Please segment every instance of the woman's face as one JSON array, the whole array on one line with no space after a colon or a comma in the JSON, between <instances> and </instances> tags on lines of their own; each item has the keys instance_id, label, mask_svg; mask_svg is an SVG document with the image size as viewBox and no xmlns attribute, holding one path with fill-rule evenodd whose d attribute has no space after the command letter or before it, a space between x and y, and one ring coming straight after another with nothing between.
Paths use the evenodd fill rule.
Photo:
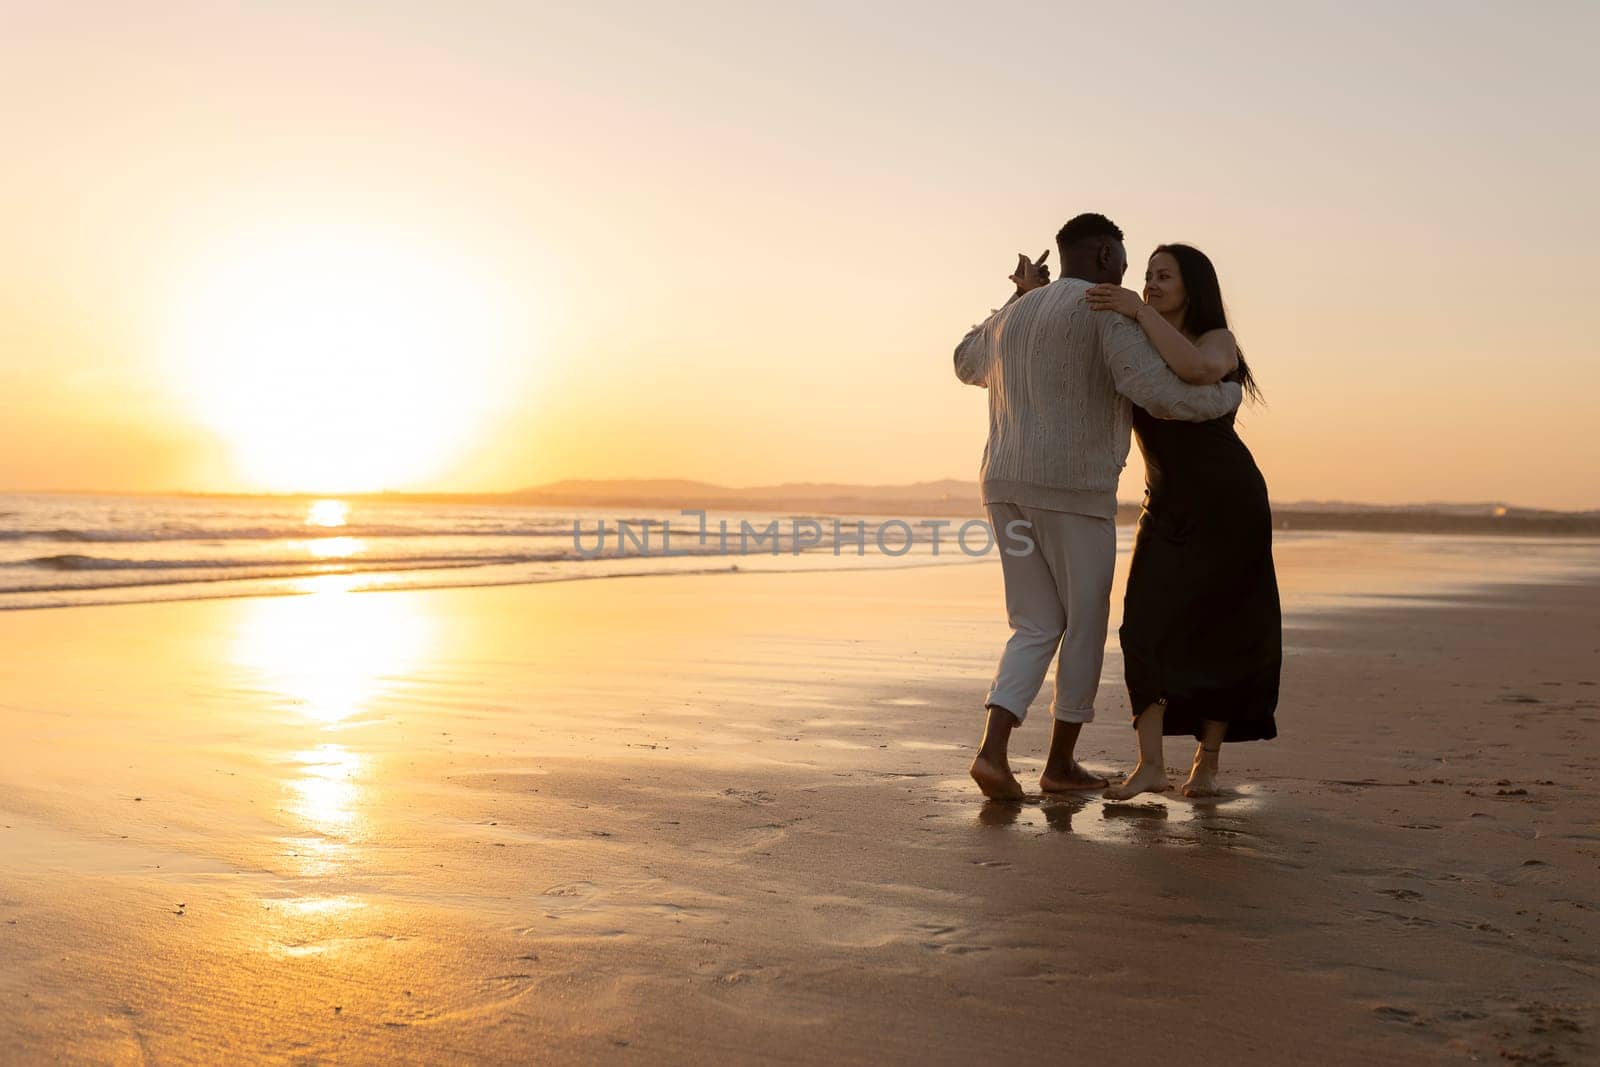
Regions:
<instances>
[{"instance_id":1,"label":"woman's face","mask_svg":"<svg viewBox=\"0 0 1600 1067\"><path fill-rule=\"evenodd\" d=\"M1148 260L1143 297L1145 301L1163 315L1180 311L1186 303L1187 297L1177 260L1170 253L1158 252Z\"/></svg>"}]
</instances>

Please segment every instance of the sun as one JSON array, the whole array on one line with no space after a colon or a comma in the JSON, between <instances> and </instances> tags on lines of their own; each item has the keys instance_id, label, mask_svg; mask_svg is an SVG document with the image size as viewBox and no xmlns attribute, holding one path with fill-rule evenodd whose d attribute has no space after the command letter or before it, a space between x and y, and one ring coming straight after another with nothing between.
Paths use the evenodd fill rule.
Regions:
<instances>
[{"instance_id":1,"label":"sun","mask_svg":"<svg viewBox=\"0 0 1600 1067\"><path fill-rule=\"evenodd\" d=\"M519 308L505 297L489 272L458 252L388 233L329 230L294 234L280 230L229 243L195 265L175 296L164 346L173 382L195 417L225 444L236 477L249 488L276 491L343 493L414 487L449 471L526 381L524 357L517 347Z\"/></svg>"}]
</instances>

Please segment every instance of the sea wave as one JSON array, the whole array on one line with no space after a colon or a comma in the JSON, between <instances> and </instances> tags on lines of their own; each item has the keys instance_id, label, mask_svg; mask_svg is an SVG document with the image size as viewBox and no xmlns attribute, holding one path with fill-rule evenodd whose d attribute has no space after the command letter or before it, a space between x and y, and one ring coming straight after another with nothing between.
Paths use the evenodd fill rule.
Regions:
<instances>
[{"instance_id":1,"label":"sea wave","mask_svg":"<svg viewBox=\"0 0 1600 1067\"><path fill-rule=\"evenodd\" d=\"M188 570L198 571L269 568L274 567L305 567L309 562L322 566L337 566L350 564L410 567L441 565L479 565L547 561L572 558L568 552L506 554L354 555L348 557L317 560L273 558L211 559L133 559L67 554L36 557L4 564L0 567L22 567L59 571Z\"/></svg>"},{"instance_id":2,"label":"sea wave","mask_svg":"<svg viewBox=\"0 0 1600 1067\"><path fill-rule=\"evenodd\" d=\"M144 571L122 572L122 578L107 577L97 581L13 585L0 583L0 595L57 593L113 590L152 586L179 585L208 585L264 579L285 580L341 575L376 573L407 573L391 565L338 563L309 565L303 563L296 565L261 566L218 574L200 570L157 572ZM440 562L420 570L458 570L484 566L478 563Z\"/></svg>"},{"instance_id":3,"label":"sea wave","mask_svg":"<svg viewBox=\"0 0 1600 1067\"><path fill-rule=\"evenodd\" d=\"M0 542L38 542L68 544L138 544L142 543L259 541L264 542L317 541L338 538L374 539L407 538L581 539L587 545L603 534L608 541L614 541L626 525L634 541L642 536L652 540L662 537L663 521L660 517L551 519L525 523L430 525L364 524L324 527L303 525L214 527L201 525L164 524L157 526L88 529L75 527L37 528L0 528ZM822 521L816 516L801 516L774 520L731 522L724 534L720 525L707 526L707 541L724 537L733 542L740 538L742 525L749 525L752 537L764 536L769 524L776 525L785 544L794 534L796 521ZM672 540L679 543L698 538L699 526L693 522L673 521ZM853 519L842 523L846 534L853 536L853 526L860 521L868 536L875 536L880 523ZM928 530L912 530L913 540L921 544L930 538ZM832 532L823 524L822 534ZM903 536L895 532L896 542Z\"/></svg>"},{"instance_id":4,"label":"sea wave","mask_svg":"<svg viewBox=\"0 0 1600 1067\"><path fill-rule=\"evenodd\" d=\"M56 528L52 529L0 528L0 542L121 543L140 543L253 540L265 541L314 540L338 537L376 538L411 537L520 537L531 538L572 536L571 522L514 525L437 527L368 524L331 527L285 526L237 527L170 526L122 529Z\"/></svg>"},{"instance_id":5,"label":"sea wave","mask_svg":"<svg viewBox=\"0 0 1600 1067\"><path fill-rule=\"evenodd\" d=\"M0 563L0 575L16 575L10 581L0 576L0 594L36 593L181 583L211 583L269 578L280 579L380 572L406 574L424 571L540 565L569 565L583 569L587 564L650 559L706 558L729 555L710 544L700 549L674 550L670 553L633 551L583 555L570 548L514 552L467 552L419 554L358 554L340 558L261 556L230 558L127 558L70 553L47 555ZM61 575L54 582L43 575Z\"/></svg>"}]
</instances>

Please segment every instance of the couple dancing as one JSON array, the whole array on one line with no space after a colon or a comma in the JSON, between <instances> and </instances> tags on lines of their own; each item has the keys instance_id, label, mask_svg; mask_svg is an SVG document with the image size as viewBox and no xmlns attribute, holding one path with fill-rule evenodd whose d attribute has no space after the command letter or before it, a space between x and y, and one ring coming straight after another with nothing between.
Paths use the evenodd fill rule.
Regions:
<instances>
[{"instance_id":1,"label":"couple dancing","mask_svg":"<svg viewBox=\"0 0 1600 1067\"><path fill-rule=\"evenodd\" d=\"M990 427L982 465L982 498L999 544L1029 544L1001 551L1005 599L1011 634L987 697L986 729L970 774L991 799L1018 800L1024 791L1008 764L1008 741L1040 689L1052 658L1057 660L1049 754L1039 784L1045 793L1102 789L1114 800L1169 789L1162 736L1191 734L1199 742L1184 795L1214 796L1222 743L1273 738L1282 652L1279 601L1271 550L1271 521L1265 482L1233 426L1235 410L1257 388L1226 321L1218 280L1209 258L1186 244L1162 245L1148 259L1143 297L1120 286L1128 265L1121 229L1101 214L1083 214L1071 219L1056 235L1062 278L1051 284L1046 252L1033 262L1020 255L1012 300L967 335L954 352L955 372L963 382L988 388ZM1105 646L1115 553L1116 488L1134 433L1147 465L1147 490L1130 565L1120 637L1140 756L1135 770L1116 787L1077 764L1074 751L1082 725L1092 719Z\"/></svg>"}]
</instances>

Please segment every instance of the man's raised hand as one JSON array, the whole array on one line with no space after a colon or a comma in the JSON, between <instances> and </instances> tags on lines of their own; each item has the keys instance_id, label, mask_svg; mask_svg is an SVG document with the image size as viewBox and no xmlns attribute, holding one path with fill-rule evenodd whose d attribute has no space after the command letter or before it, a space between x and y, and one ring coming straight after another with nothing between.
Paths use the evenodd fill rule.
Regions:
<instances>
[{"instance_id":1,"label":"man's raised hand","mask_svg":"<svg viewBox=\"0 0 1600 1067\"><path fill-rule=\"evenodd\" d=\"M1017 266L1010 278L1016 286L1018 296L1050 283L1049 269L1046 263L1049 253L1047 248L1036 260L1030 261L1026 255L1019 253Z\"/></svg>"}]
</instances>

